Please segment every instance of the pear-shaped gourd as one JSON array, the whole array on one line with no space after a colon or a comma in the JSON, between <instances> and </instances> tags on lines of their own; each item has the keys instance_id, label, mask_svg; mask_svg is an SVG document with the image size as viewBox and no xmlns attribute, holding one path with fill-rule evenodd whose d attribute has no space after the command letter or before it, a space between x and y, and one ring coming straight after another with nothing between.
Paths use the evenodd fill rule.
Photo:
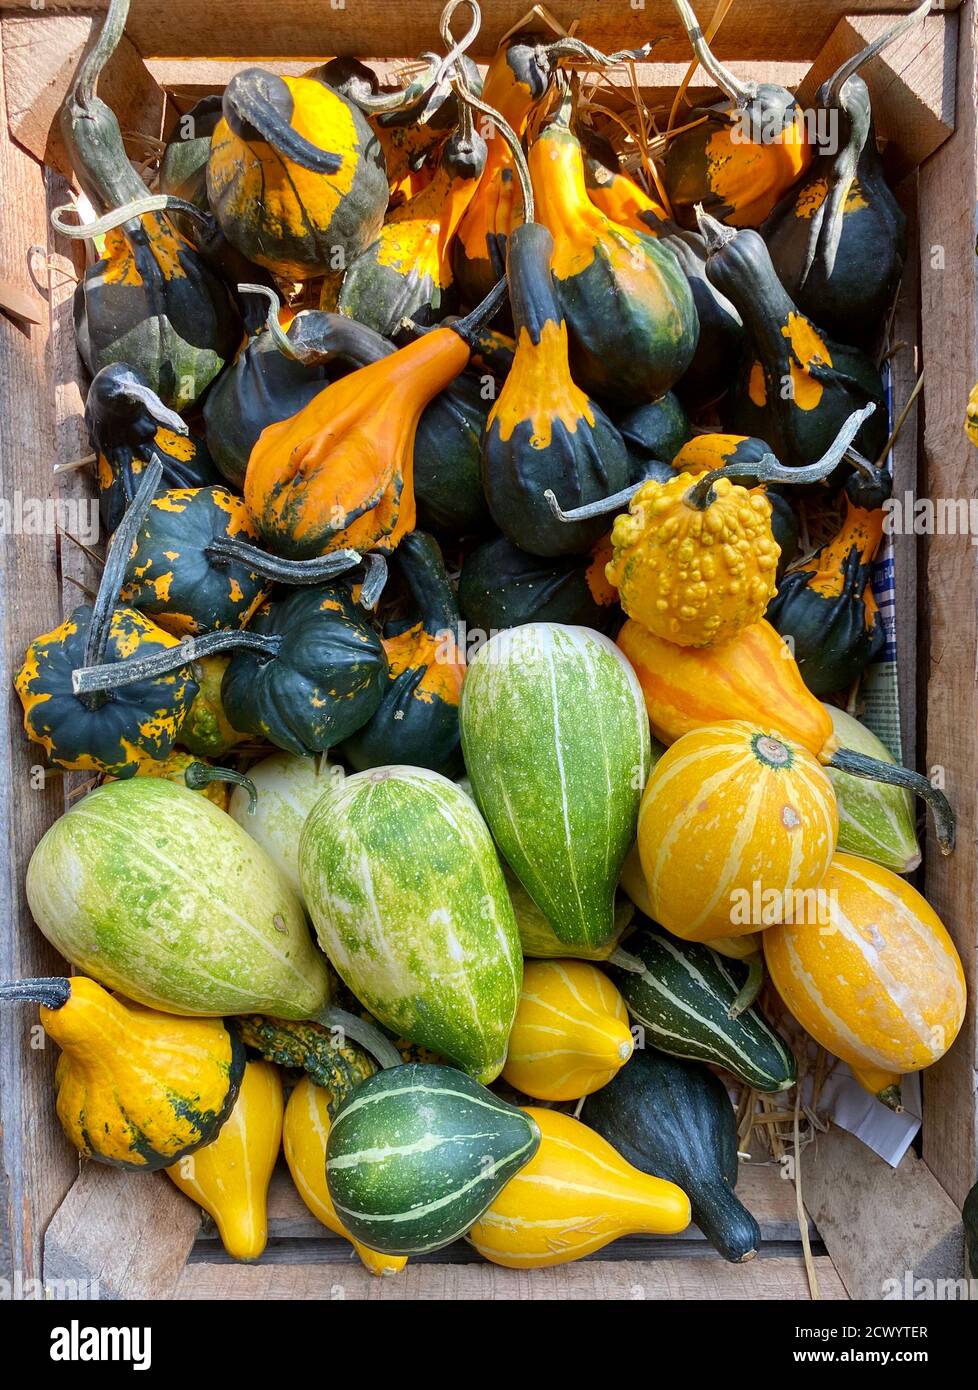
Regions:
<instances>
[{"instance_id":1,"label":"pear-shaped gourd","mask_svg":"<svg viewBox=\"0 0 978 1390\"><path fill-rule=\"evenodd\" d=\"M215 1222L227 1253L237 1260L257 1260L267 1244L267 1197L269 1184L281 1143L284 1107L283 1087L279 1070L269 1062L248 1061L234 1108L215 1139L165 1171L175 1185L208 1213Z\"/></svg>"},{"instance_id":2,"label":"pear-shaped gourd","mask_svg":"<svg viewBox=\"0 0 978 1390\"><path fill-rule=\"evenodd\" d=\"M836 769L830 765L827 770L837 798L839 817L838 849L872 861L898 873L911 873L921 861L920 848L916 833L913 796L907 788L870 781ZM836 706L823 705L831 718L837 742L847 749L894 766L896 761L883 743L860 721Z\"/></svg>"}]
</instances>

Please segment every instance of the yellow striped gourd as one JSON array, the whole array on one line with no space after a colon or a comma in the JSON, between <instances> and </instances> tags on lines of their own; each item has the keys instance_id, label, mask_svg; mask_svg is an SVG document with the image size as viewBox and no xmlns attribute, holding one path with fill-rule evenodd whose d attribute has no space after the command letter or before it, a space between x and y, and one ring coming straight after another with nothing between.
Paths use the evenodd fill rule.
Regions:
<instances>
[{"instance_id":1,"label":"yellow striped gourd","mask_svg":"<svg viewBox=\"0 0 978 1390\"><path fill-rule=\"evenodd\" d=\"M531 1108L527 1112L540 1128L541 1144L535 1156L510 1180L466 1236L477 1251L492 1262L512 1268L532 1268L562 1264L589 1255L623 1235L642 1234L674 1235L685 1229L690 1220L690 1203L683 1190L671 1182L640 1172L625 1161L609 1143L580 1121L555 1110Z\"/></svg>"},{"instance_id":2,"label":"yellow striped gourd","mask_svg":"<svg viewBox=\"0 0 978 1390\"><path fill-rule=\"evenodd\" d=\"M838 827L837 803L827 773L805 748L779 734L747 722L731 721L703 727L679 738L657 763L643 796L638 823L638 846L653 918L673 934L696 941L739 936L809 912L817 906L816 892L835 850Z\"/></svg>"},{"instance_id":3,"label":"yellow striped gourd","mask_svg":"<svg viewBox=\"0 0 978 1390\"><path fill-rule=\"evenodd\" d=\"M407 1264L407 1256L393 1256L370 1250L352 1237L339 1219L327 1186L325 1169L327 1140L330 1128L329 1093L306 1076L302 1078L291 1094L286 1108L283 1137L284 1154L296 1189L312 1215L330 1230L348 1240L367 1269L377 1275L397 1274Z\"/></svg>"},{"instance_id":4,"label":"yellow striped gourd","mask_svg":"<svg viewBox=\"0 0 978 1390\"><path fill-rule=\"evenodd\" d=\"M932 1065L949 1049L962 1025L966 1002L966 986L958 952L936 913L916 890L890 870L854 856L836 854L822 884L822 900L829 919L816 926L803 921L774 927L763 934L766 963L772 980L788 1009L809 1033L830 1052L848 1062L867 1089L891 1106L899 1104L897 1077Z\"/></svg>"},{"instance_id":5,"label":"yellow striped gourd","mask_svg":"<svg viewBox=\"0 0 978 1390\"><path fill-rule=\"evenodd\" d=\"M508 1057L502 1076L511 1086L537 1099L555 1101L577 1100L606 1085L632 1055L633 1043L626 1007L617 989L598 967L577 959L535 960L525 964L523 987L509 1041Z\"/></svg>"}]
</instances>

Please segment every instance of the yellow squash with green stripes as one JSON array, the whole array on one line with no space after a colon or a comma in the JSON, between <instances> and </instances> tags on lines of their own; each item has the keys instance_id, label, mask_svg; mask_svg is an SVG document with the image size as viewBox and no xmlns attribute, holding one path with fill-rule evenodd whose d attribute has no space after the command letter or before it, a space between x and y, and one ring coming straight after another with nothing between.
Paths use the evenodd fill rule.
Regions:
<instances>
[{"instance_id":1,"label":"yellow squash with green stripes","mask_svg":"<svg viewBox=\"0 0 978 1390\"><path fill-rule=\"evenodd\" d=\"M607 1084L632 1055L633 1043L626 1007L617 989L598 967L577 959L534 960L525 964L523 988L509 1040L509 1050L502 1078L515 1088L536 1099L554 1101L578 1100Z\"/></svg>"}]
</instances>

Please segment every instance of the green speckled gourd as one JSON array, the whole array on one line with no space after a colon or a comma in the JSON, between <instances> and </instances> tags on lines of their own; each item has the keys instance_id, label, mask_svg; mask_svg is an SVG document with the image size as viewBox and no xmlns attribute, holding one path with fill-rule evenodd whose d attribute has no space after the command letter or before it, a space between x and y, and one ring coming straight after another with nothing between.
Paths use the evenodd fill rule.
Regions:
<instances>
[{"instance_id":1,"label":"green speckled gourd","mask_svg":"<svg viewBox=\"0 0 978 1390\"><path fill-rule=\"evenodd\" d=\"M916 831L913 795L908 788L867 780L836 769L829 764L827 770L838 802L839 822L838 850L870 860L903 875L911 872L920 864L921 854ZM822 704L832 721L836 742L844 748L888 764L896 764L896 760L884 744L861 722L838 707Z\"/></svg>"}]
</instances>

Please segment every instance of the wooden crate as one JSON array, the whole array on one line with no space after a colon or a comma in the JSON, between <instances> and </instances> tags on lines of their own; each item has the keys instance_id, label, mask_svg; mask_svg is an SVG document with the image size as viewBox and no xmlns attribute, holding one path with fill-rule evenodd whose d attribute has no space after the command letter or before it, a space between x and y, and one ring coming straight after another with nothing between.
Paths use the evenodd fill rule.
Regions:
<instances>
[{"instance_id":1,"label":"wooden crate","mask_svg":"<svg viewBox=\"0 0 978 1390\"><path fill-rule=\"evenodd\" d=\"M270 1249L259 1266L234 1266L200 1224L197 1210L162 1175L134 1175L79 1162L60 1132L50 1103L54 1048L42 1049L24 1011L0 1014L2 1167L0 1171L0 1275L29 1297L42 1281L99 1279L101 1298L810 1298L793 1185L773 1165L744 1164L741 1185L765 1237L760 1257L744 1267L726 1265L692 1229L682 1240L627 1240L580 1264L549 1271L509 1272L477 1261L463 1245L416 1263L395 1280L372 1280L341 1243L310 1219L283 1173L272 1186ZM972 497L978 457L962 432L964 402L978 375L975 250L976 76L974 0L948 0L914 32L866 69L878 125L916 227L900 300L897 337L909 344L895 361L895 409L907 399L920 362L927 362L924 390L896 449L896 487L947 498ZM70 313L77 255L50 231L49 212L69 197L64 157L52 122L101 0L46 0L40 7L0 2L0 498L73 496L85 487L83 472L51 472L88 451ZM804 1189L820 1295L879 1299L886 1279L959 1277L964 1273L960 1204L978 1174L974 1005L954 1049L924 1080L923 1157L911 1152L894 1172L843 1131L832 1130L804 1155ZM385 59L437 47L440 0L348 0L314 6L304 0L134 0L126 37L102 83L126 133L161 134L169 117L251 59L290 73L335 52ZM957 940L973 1000L976 992L976 838L978 551L966 536L900 537L896 550L905 757L929 772L940 766L959 817L958 851L946 861L928 844L925 891ZM0 838L7 845L0 978L49 974L64 968L30 921L23 894L25 864L43 831L66 807L62 778L37 785L35 752L25 739L10 679L30 638L55 624L93 576L81 551L57 536L14 534L0 543L3 687L8 693L8 717L0 734ZM773 0L735 0L715 47L732 66L810 93L830 68L883 28L882 14L913 9L913 0L796 0L789 14ZM689 55L669 0L552 0L551 13L604 50L660 38L639 79L659 99L681 80ZM484 57L525 11L527 0L484 0L484 26L473 54ZM716 0L697 0L705 28ZM697 98L709 92L701 73L692 84Z\"/></svg>"}]
</instances>

